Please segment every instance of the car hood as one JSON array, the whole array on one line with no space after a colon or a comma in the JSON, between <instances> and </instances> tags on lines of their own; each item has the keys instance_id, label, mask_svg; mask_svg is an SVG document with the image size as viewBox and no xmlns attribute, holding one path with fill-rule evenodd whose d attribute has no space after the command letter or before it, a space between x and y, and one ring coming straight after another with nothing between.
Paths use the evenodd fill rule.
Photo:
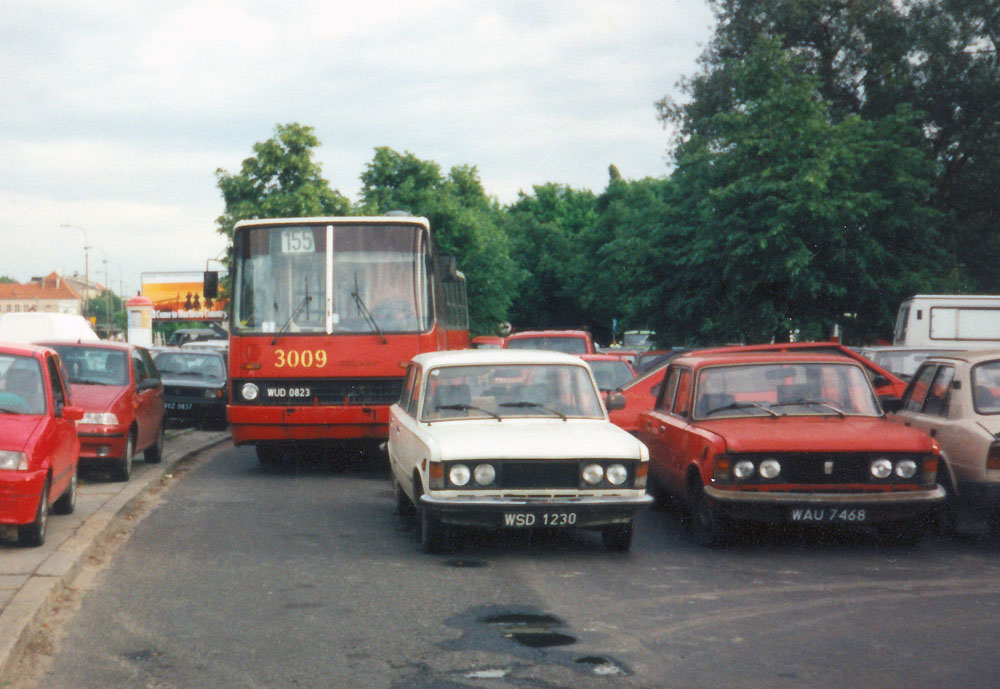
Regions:
<instances>
[{"instance_id":1,"label":"car hood","mask_svg":"<svg viewBox=\"0 0 1000 689\"><path fill-rule=\"evenodd\" d=\"M794 417L790 416L716 420L700 422L698 426L723 438L728 452L929 452L937 448L936 443L923 432L894 423L880 417L839 417L832 415L823 417L813 416Z\"/></svg>"},{"instance_id":2,"label":"car hood","mask_svg":"<svg viewBox=\"0 0 1000 689\"><path fill-rule=\"evenodd\" d=\"M101 385L73 384L71 388L73 405L81 407L87 412L104 412L110 409L119 398L127 391L127 387L114 385Z\"/></svg>"},{"instance_id":3,"label":"car hood","mask_svg":"<svg viewBox=\"0 0 1000 689\"><path fill-rule=\"evenodd\" d=\"M43 422L48 417L41 415L3 414L0 418L0 450L23 451L30 447L35 436L39 431Z\"/></svg>"},{"instance_id":4,"label":"car hood","mask_svg":"<svg viewBox=\"0 0 1000 689\"><path fill-rule=\"evenodd\" d=\"M466 420L433 422L426 428L438 447L440 460L471 459L521 458L528 459L597 458L637 459L646 457L645 448L640 441L611 423L601 420L519 419L506 418L500 422L493 420Z\"/></svg>"}]
</instances>

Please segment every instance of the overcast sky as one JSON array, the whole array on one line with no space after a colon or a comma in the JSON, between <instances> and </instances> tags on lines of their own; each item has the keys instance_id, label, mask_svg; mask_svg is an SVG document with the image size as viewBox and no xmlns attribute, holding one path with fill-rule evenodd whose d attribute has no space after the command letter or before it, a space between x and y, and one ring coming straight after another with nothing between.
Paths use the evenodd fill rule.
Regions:
<instances>
[{"instance_id":1,"label":"overcast sky","mask_svg":"<svg viewBox=\"0 0 1000 689\"><path fill-rule=\"evenodd\" d=\"M697 72L696 60L711 35L712 17L705 0L517 1L482 3L455 0L270 2L231 0L98 0L1 0L0 15L0 273L21 281L56 270L84 273L84 239L97 248L90 251L89 272L103 283L105 256L112 288L135 294L143 272L201 270L224 251L225 239L215 231L215 220L224 210L214 171L236 172L256 142L272 137L276 124L295 122L314 127L321 144L315 155L332 187L357 201L362 171L380 145L438 163L446 171L457 164L477 167L486 192L506 205L537 184L555 182L600 193L606 186L609 163L628 179L666 176L669 135L657 120L654 102L666 95L682 97L676 82Z\"/></svg>"}]
</instances>

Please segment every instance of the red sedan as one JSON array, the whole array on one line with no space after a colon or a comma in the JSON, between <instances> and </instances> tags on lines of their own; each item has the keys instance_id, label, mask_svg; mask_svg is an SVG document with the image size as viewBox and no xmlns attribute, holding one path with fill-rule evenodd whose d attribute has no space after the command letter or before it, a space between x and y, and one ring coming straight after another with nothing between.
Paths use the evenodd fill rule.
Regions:
<instances>
[{"instance_id":1,"label":"red sedan","mask_svg":"<svg viewBox=\"0 0 1000 689\"><path fill-rule=\"evenodd\" d=\"M18 541L23 545L37 546L44 542L49 511L66 514L75 510L80 445L74 424L84 416L82 408L71 406L71 393L58 354L50 349L27 345L0 345L0 526L16 527Z\"/></svg>"},{"instance_id":2,"label":"red sedan","mask_svg":"<svg viewBox=\"0 0 1000 689\"><path fill-rule=\"evenodd\" d=\"M145 462L156 463L162 459L164 436L164 392L160 375L149 353L145 348L134 345L106 342L53 342L44 344L58 351L68 371L74 398L85 412L78 429L81 445L81 461L88 465L107 465L114 480L127 481L130 477L134 454L143 450Z\"/></svg>"}]
</instances>

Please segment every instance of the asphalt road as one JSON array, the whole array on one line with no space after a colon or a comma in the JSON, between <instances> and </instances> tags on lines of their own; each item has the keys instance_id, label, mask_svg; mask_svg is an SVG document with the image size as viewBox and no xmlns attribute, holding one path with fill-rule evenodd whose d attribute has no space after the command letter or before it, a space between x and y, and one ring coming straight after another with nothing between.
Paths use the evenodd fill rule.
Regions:
<instances>
[{"instance_id":1,"label":"asphalt road","mask_svg":"<svg viewBox=\"0 0 1000 689\"><path fill-rule=\"evenodd\" d=\"M358 461L307 462L283 472L261 469L252 450L224 448L179 476L100 572L76 592L75 613L63 616L49 646L35 649L34 673L14 686L94 688L424 687L737 687L861 689L867 687L1000 687L1000 540L957 541L931 537L914 549L883 546L868 532L766 531L730 547L710 551L694 545L675 512L641 513L631 554L606 553L597 533L470 535L462 551L437 557L419 552L415 523L396 515L385 468L363 468Z\"/></svg>"}]
</instances>

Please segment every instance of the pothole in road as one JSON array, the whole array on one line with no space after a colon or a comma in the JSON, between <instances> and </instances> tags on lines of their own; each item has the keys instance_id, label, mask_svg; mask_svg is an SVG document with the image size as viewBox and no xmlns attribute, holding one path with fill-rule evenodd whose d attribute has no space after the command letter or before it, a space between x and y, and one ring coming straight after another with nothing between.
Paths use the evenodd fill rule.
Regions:
<instances>
[{"instance_id":1,"label":"pothole in road","mask_svg":"<svg viewBox=\"0 0 1000 689\"><path fill-rule=\"evenodd\" d=\"M554 616L545 614L519 613L505 613L487 616L481 620L486 624L498 628L504 636L523 646L531 648L544 648L569 645L576 643L577 639L573 636L554 630L565 626L563 622Z\"/></svg>"}]
</instances>

